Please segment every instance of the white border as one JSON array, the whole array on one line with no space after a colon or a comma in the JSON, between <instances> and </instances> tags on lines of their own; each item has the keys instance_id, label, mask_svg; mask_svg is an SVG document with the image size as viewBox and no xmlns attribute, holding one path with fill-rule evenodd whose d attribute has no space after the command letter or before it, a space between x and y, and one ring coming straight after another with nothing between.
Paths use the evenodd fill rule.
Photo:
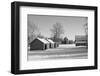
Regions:
<instances>
[{"instance_id":1,"label":"white border","mask_svg":"<svg viewBox=\"0 0 100 76\"><path fill-rule=\"evenodd\" d=\"M34 7L27 7L23 6L25 7L20 7L20 70L38 69L51 68L69 67L87 66L93 66L94 64L94 11L86 10L80 10L68 9L64 9L50 8ZM27 14L31 14L44 15L51 15L66 16L83 16L88 17L88 59L65 59L61 60L63 59L59 60L61 59L55 60L51 60L35 61L27 61Z\"/></svg>"}]
</instances>

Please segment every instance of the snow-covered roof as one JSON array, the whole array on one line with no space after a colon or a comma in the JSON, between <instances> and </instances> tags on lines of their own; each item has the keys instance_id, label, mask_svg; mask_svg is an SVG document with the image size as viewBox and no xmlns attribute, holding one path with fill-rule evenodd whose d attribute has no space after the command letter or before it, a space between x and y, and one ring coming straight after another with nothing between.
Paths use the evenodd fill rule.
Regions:
<instances>
[{"instance_id":1,"label":"snow-covered roof","mask_svg":"<svg viewBox=\"0 0 100 76\"><path fill-rule=\"evenodd\" d=\"M46 40L42 38L37 38L37 39L46 44L50 43Z\"/></svg>"},{"instance_id":2,"label":"snow-covered roof","mask_svg":"<svg viewBox=\"0 0 100 76\"><path fill-rule=\"evenodd\" d=\"M47 39L49 42L54 44L54 43L51 39Z\"/></svg>"},{"instance_id":3,"label":"snow-covered roof","mask_svg":"<svg viewBox=\"0 0 100 76\"><path fill-rule=\"evenodd\" d=\"M83 35L77 35L76 37L75 35L75 40L87 40L87 36Z\"/></svg>"}]
</instances>

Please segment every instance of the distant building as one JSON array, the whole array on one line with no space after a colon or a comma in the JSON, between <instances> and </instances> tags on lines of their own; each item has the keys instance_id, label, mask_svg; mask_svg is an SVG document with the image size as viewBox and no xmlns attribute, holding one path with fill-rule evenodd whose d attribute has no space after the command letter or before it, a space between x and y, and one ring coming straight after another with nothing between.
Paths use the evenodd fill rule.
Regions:
<instances>
[{"instance_id":1,"label":"distant building","mask_svg":"<svg viewBox=\"0 0 100 76\"><path fill-rule=\"evenodd\" d=\"M41 38L37 38L33 40L30 44L30 50L45 50L49 48L49 42L46 40Z\"/></svg>"},{"instance_id":2,"label":"distant building","mask_svg":"<svg viewBox=\"0 0 100 76\"><path fill-rule=\"evenodd\" d=\"M49 42L49 46L50 48L54 48L55 42L50 39L45 39Z\"/></svg>"},{"instance_id":3,"label":"distant building","mask_svg":"<svg viewBox=\"0 0 100 76\"><path fill-rule=\"evenodd\" d=\"M75 38L75 42L76 46L88 46L88 36L86 35L76 35Z\"/></svg>"}]
</instances>

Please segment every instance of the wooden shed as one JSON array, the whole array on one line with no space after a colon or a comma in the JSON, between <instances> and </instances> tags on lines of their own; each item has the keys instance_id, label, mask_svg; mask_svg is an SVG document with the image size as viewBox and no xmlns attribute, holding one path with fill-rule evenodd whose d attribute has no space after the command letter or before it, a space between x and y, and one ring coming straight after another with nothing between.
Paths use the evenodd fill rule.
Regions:
<instances>
[{"instance_id":1,"label":"wooden shed","mask_svg":"<svg viewBox=\"0 0 100 76\"><path fill-rule=\"evenodd\" d=\"M49 48L49 42L46 40L41 38L37 38L33 40L30 44L30 50L45 50Z\"/></svg>"},{"instance_id":2,"label":"wooden shed","mask_svg":"<svg viewBox=\"0 0 100 76\"><path fill-rule=\"evenodd\" d=\"M49 47L51 48L55 48L54 47L55 42L54 42L50 39L46 39L49 43Z\"/></svg>"}]
</instances>

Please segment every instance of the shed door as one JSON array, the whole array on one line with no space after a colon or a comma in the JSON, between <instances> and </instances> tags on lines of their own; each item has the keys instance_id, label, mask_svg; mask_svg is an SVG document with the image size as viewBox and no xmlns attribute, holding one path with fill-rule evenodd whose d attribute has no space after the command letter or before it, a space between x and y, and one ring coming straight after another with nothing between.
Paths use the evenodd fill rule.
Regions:
<instances>
[{"instance_id":1,"label":"shed door","mask_svg":"<svg viewBox=\"0 0 100 76\"><path fill-rule=\"evenodd\" d=\"M45 49L47 49L47 45L45 43Z\"/></svg>"}]
</instances>

